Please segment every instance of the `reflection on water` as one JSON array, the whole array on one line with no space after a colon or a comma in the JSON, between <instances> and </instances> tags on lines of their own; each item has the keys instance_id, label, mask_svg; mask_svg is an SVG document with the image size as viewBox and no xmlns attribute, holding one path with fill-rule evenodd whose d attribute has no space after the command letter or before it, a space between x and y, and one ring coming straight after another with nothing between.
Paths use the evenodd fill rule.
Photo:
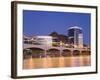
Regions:
<instances>
[{"instance_id":1,"label":"reflection on water","mask_svg":"<svg viewBox=\"0 0 100 80\"><path fill-rule=\"evenodd\" d=\"M23 69L27 69L42 68L48 68L63 67L70 67L85 66L90 66L91 64L91 56L89 55L82 55L80 56L75 56L61 57L53 57L39 58L35 58L29 57L31 58L25 59L23 61Z\"/></svg>"}]
</instances>

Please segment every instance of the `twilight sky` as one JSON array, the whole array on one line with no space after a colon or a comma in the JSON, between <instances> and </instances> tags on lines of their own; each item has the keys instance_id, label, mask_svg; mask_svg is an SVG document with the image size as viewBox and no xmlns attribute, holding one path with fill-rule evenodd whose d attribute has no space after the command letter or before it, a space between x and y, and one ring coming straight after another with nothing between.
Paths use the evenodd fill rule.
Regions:
<instances>
[{"instance_id":1,"label":"twilight sky","mask_svg":"<svg viewBox=\"0 0 100 80\"><path fill-rule=\"evenodd\" d=\"M83 30L84 43L86 44L90 44L90 33L91 27L90 29L91 23L90 24L91 16L89 13L75 13L71 12L73 13L69 12L57 12L43 11L39 11L27 10L23 10L23 34L27 36L42 35L47 35L54 31L58 32L56 33L67 35L67 29L72 26L78 26L82 28Z\"/></svg>"}]
</instances>

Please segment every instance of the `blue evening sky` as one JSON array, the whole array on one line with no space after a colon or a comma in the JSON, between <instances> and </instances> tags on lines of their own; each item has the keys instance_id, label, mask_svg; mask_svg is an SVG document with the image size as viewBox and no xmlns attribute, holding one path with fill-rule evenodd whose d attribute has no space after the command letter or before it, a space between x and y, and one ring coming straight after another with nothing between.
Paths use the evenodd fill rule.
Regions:
<instances>
[{"instance_id":1,"label":"blue evening sky","mask_svg":"<svg viewBox=\"0 0 100 80\"><path fill-rule=\"evenodd\" d=\"M23 10L23 34L27 36L42 35L47 35L54 31L58 32L56 33L67 35L67 29L72 26L78 26L82 28L83 30L84 43L86 44L90 44L90 32L91 28L90 30L91 22L90 24L91 16L89 13L81 13L65 12L57 12L43 11L39 11L27 10Z\"/></svg>"}]
</instances>

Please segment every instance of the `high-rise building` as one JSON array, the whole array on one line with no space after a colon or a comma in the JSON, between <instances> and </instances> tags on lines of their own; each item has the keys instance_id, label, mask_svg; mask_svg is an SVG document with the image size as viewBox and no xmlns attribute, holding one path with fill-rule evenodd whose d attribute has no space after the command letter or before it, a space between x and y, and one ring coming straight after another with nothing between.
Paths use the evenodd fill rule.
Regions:
<instances>
[{"instance_id":1,"label":"high-rise building","mask_svg":"<svg viewBox=\"0 0 100 80\"><path fill-rule=\"evenodd\" d=\"M82 48L83 46L83 35L82 28L81 28L77 26L72 26L74 27L70 27L68 30L68 31L69 44L70 44L74 46L74 47L78 47Z\"/></svg>"}]
</instances>

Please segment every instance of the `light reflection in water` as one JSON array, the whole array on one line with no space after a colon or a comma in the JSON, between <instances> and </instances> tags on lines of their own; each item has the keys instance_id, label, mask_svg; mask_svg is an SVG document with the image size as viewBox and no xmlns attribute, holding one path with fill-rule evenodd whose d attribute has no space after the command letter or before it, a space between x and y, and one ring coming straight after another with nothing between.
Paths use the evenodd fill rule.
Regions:
<instances>
[{"instance_id":1,"label":"light reflection in water","mask_svg":"<svg viewBox=\"0 0 100 80\"><path fill-rule=\"evenodd\" d=\"M62 67L69 67L84 66L90 66L91 64L91 56L89 55L85 55L83 56L76 56L62 57L53 57L39 58L31 58L33 57L26 59L24 59L23 62L23 69L27 69L42 68L47 68Z\"/></svg>"}]
</instances>

